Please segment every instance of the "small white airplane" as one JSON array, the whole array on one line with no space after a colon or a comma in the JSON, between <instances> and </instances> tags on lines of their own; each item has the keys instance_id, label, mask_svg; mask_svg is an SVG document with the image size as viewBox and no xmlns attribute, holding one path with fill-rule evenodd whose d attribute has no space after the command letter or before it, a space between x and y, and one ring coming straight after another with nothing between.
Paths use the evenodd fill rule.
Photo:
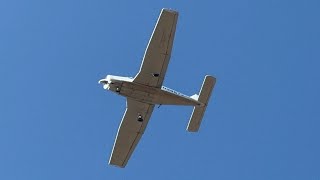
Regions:
<instances>
[{"instance_id":1,"label":"small white airplane","mask_svg":"<svg viewBox=\"0 0 320 180\"><path fill-rule=\"evenodd\" d=\"M199 95L188 96L164 86L162 86L171 54L174 37L178 15L178 12L167 9L162 9L156 25L154 29L145 52L144 57L139 72L134 78L109 75L99 81L103 86L104 89L112 91L127 98L126 105L126 109L119 127L109 162L109 164L121 167L125 167L129 159L145 130L155 105L187 105L194 106L193 112L189 121L187 129L190 133L198 131L212 91L216 81L214 77L206 75Z\"/></svg>"}]
</instances>

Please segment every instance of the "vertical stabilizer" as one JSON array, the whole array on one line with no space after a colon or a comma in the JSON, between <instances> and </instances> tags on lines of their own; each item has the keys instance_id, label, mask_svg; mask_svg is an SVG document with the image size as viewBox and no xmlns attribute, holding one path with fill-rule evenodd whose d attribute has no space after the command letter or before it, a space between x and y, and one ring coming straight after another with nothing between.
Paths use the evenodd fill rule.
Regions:
<instances>
[{"instance_id":1,"label":"vertical stabilizer","mask_svg":"<svg viewBox=\"0 0 320 180\"><path fill-rule=\"evenodd\" d=\"M198 131L203 117L209 100L214 86L216 81L216 78L212 77L213 76L206 75L199 94L198 101L204 104L204 106L195 106L193 110L193 112L189 121L187 129L190 132L196 132Z\"/></svg>"}]
</instances>

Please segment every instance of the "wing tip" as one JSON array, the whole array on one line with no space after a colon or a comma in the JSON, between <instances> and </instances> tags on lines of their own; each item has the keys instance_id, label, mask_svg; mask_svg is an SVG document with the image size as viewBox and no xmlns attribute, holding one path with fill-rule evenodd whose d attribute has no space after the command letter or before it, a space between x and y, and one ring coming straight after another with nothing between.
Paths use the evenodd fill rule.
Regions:
<instances>
[{"instance_id":1,"label":"wing tip","mask_svg":"<svg viewBox=\"0 0 320 180\"><path fill-rule=\"evenodd\" d=\"M108 163L109 165L120 168L125 168L126 164L126 163L113 162L113 161L111 158Z\"/></svg>"},{"instance_id":2,"label":"wing tip","mask_svg":"<svg viewBox=\"0 0 320 180\"><path fill-rule=\"evenodd\" d=\"M162 10L160 11L164 12L168 12L174 14L179 14L179 12L170 8L162 8Z\"/></svg>"},{"instance_id":3,"label":"wing tip","mask_svg":"<svg viewBox=\"0 0 320 180\"><path fill-rule=\"evenodd\" d=\"M205 78L212 79L210 80L216 81L216 77L215 77L211 75L205 75Z\"/></svg>"}]
</instances>

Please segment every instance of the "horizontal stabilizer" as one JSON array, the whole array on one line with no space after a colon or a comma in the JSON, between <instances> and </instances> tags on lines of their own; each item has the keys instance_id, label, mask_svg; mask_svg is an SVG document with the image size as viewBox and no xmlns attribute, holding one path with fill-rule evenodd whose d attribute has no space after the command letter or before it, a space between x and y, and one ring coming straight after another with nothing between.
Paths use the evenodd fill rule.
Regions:
<instances>
[{"instance_id":1,"label":"horizontal stabilizer","mask_svg":"<svg viewBox=\"0 0 320 180\"><path fill-rule=\"evenodd\" d=\"M187 129L190 132L196 132L198 131L203 117L209 100L214 86L216 81L216 80L214 77L207 75L205 78L201 88L200 93L198 99L198 101L204 104L204 106L195 106L193 110L193 112L189 121Z\"/></svg>"}]
</instances>

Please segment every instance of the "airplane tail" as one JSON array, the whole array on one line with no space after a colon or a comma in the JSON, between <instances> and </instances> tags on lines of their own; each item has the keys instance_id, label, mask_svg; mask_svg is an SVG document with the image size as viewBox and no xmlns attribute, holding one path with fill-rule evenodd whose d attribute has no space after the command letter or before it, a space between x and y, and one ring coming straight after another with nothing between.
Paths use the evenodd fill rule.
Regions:
<instances>
[{"instance_id":1,"label":"airplane tail","mask_svg":"<svg viewBox=\"0 0 320 180\"><path fill-rule=\"evenodd\" d=\"M200 91L199 95L195 94L196 95L191 96L191 98L195 99L204 104L204 106L195 106L187 127L187 130L190 132L196 132L198 131L203 117L211 95L211 93L213 89L216 82L216 78L212 77L213 76L206 75Z\"/></svg>"}]
</instances>

